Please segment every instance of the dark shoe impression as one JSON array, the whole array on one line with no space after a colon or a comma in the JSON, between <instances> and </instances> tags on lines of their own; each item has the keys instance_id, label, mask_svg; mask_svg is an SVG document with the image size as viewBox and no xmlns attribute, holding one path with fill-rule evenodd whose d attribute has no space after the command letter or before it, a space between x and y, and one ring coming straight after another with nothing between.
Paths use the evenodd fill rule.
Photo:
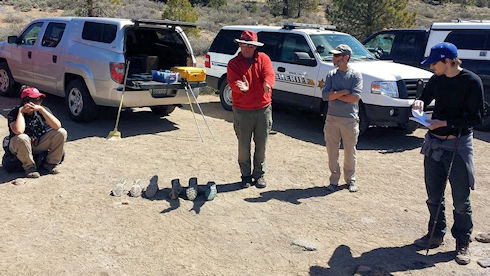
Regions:
<instances>
[{"instance_id":1,"label":"dark shoe impression","mask_svg":"<svg viewBox=\"0 0 490 276\"><path fill-rule=\"evenodd\" d=\"M252 177L250 176L244 176L240 177L242 178L241 184L242 188L249 188L252 184Z\"/></svg>"},{"instance_id":2,"label":"dark shoe impression","mask_svg":"<svg viewBox=\"0 0 490 276\"><path fill-rule=\"evenodd\" d=\"M432 249L436 248L443 244L443 237L434 237L430 238L430 234L426 234L425 236L414 241L414 245L422 249L427 249L425 248Z\"/></svg>"},{"instance_id":3,"label":"dark shoe impression","mask_svg":"<svg viewBox=\"0 0 490 276\"><path fill-rule=\"evenodd\" d=\"M177 200L178 199L180 194L182 191L182 187L181 187L179 179L173 179L171 182L171 187L172 187L169 195L170 199L175 200Z\"/></svg>"},{"instance_id":4,"label":"dark shoe impression","mask_svg":"<svg viewBox=\"0 0 490 276\"><path fill-rule=\"evenodd\" d=\"M256 178L255 186L258 188L265 188L267 185L266 181L264 176L262 176L257 179Z\"/></svg>"},{"instance_id":5,"label":"dark shoe impression","mask_svg":"<svg viewBox=\"0 0 490 276\"><path fill-rule=\"evenodd\" d=\"M455 260L458 264L462 265L466 265L470 263L471 259L470 256L469 247L469 243L458 243L457 241L456 250L456 255Z\"/></svg>"}]
</instances>

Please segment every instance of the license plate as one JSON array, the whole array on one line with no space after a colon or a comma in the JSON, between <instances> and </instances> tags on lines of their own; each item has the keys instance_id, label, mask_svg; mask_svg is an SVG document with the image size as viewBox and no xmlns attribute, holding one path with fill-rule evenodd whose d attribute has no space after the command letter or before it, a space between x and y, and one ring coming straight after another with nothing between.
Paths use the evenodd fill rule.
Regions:
<instances>
[{"instance_id":1,"label":"license plate","mask_svg":"<svg viewBox=\"0 0 490 276\"><path fill-rule=\"evenodd\" d=\"M164 96L169 94L170 90L168 89L151 89L151 94L153 95L160 96Z\"/></svg>"}]
</instances>

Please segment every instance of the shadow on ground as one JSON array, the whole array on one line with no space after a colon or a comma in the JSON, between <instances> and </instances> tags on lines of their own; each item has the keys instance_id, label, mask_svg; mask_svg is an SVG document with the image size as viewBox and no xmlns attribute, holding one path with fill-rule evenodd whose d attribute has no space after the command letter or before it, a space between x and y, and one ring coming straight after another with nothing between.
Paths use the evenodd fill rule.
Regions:
<instances>
[{"instance_id":1,"label":"shadow on ground","mask_svg":"<svg viewBox=\"0 0 490 276\"><path fill-rule=\"evenodd\" d=\"M179 195L179 198L176 200L171 200L169 196L171 189L169 188L160 189L154 197L147 200L156 201L164 200L168 202L170 206L159 213L163 214L168 213L177 209L180 207L180 200L188 200L185 195L185 186L184 189ZM200 214L202 206L208 202L204 196L206 185L198 185L198 194L197 198L193 202L193 207L188 211L193 211L197 214ZM240 182L233 182L235 183L221 184L216 185L217 191L217 196L218 198L220 193L224 193L237 191L242 189Z\"/></svg>"},{"instance_id":2,"label":"shadow on ground","mask_svg":"<svg viewBox=\"0 0 490 276\"><path fill-rule=\"evenodd\" d=\"M333 193L343 189L347 189L349 185L345 184L339 186L336 190L332 191L327 190L325 186L302 189L289 189L281 191L279 190L268 191L260 193L260 197L254 198L249 198L243 199L246 201L252 203L260 203L267 202L274 199L275 200L286 202L297 205L301 204L300 199L305 199L315 197L322 197L327 196Z\"/></svg>"},{"instance_id":3,"label":"shadow on ground","mask_svg":"<svg viewBox=\"0 0 490 276\"><path fill-rule=\"evenodd\" d=\"M61 121L63 126L68 131L68 141L73 141L89 137L100 137L105 138L114 127L117 114L117 108L102 108L99 113L98 117L95 121L87 123L79 123L71 120L66 110L63 98L50 95L43 101L43 105L49 108L57 117ZM123 138L147 134L152 134L170 131L178 129L174 123L165 118L161 118L151 112L150 109L136 112L133 109L129 108L122 111L118 129L121 133ZM2 101L0 103L0 115L6 117L10 110L19 104L19 99L0 97Z\"/></svg>"},{"instance_id":4,"label":"shadow on ground","mask_svg":"<svg viewBox=\"0 0 490 276\"><path fill-rule=\"evenodd\" d=\"M345 245L340 245L334 252L328 262L329 268L318 266L314 266L310 267L310 275L353 275L359 266L367 266L373 268L372 272L360 275L393 275L390 273L424 269L433 266L438 263L453 261L455 255L454 251L438 253L426 256L424 250L418 252L416 247L411 244L398 247L387 247L377 248L367 252L362 253L360 257L353 257L350 248Z\"/></svg>"}]
</instances>

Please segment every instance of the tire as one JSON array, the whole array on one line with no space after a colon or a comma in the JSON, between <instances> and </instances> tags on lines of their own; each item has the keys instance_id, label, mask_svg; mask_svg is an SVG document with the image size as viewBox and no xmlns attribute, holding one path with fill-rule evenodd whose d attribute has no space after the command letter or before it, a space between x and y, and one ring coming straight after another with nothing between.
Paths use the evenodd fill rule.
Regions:
<instances>
[{"instance_id":1,"label":"tire","mask_svg":"<svg viewBox=\"0 0 490 276\"><path fill-rule=\"evenodd\" d=\"M407 134L411 134L412 133L419 127L419 123L418 123L414 121L409 120L404 126L404 129Z\"/></svg>"},{"instance_id":2,"label":"tire","mask_svg":"<svg viewBox=\"0 0 490 276\"><path fill-rule=\"evenodd\" d=\"M65 104L69 115L72 120L82 122L89 122L94 120L97 116L97 107L88 91L87 87L83 81L79 79L71 80L65 90Z\"/></svg>"},{"instance_id":3,"label":"tire","mask_svg":"<svg viewBox=\"0 0 490 276\"><path fill-rule=\"evenodd\" d=\"M366 112L364 105L360 102L359 105L359 136L364 134L368 129L370 125L369 119Z\"/></svg>"},{"instance_id":4,"label":"tire","mask_svg":"<svg viewBox=\"0 0 490 276\"><path fill-rule=\"evenodd\" d=\"M20 85L14 80L9 68L6 62L0 62L0 94L1 96L12 97L18 96L20 91Z\"/></svg>"},{"instance_id":5,"label":"tire","mask_svg":"<svg viewBox=\"0 0 490 276\"><path fill-rule=\"evenodd\" d=\"M176 106L174 105L163 105L161 106L154 106L150 107L153 114L160 116L167 116L175 110Z\"/></svg>"},{"instance_id":6,"label":"tire","mask_svg":"<svg viewBox=\"0 0 490 276\"><path fill-rule=\"evenodd\" d=\"M490 131L490 96L488 97L486 97L484 104L484 108L482 116L482 122L480 125L476 126L475 127L476 130L485 131Z\"/></svg>"},{"instance_id":7,"label":"tire","mask_svg":"<svg viewBox=\"0 0 490 276\"><path fill-rule=\"evenodd\" d=\"M224 79L224 80L220 87L219 92L220 96L220 100L222 107L226 110L231 111L232 109L232 94L231 87L228 85L227 80L228 79Z\"/></svg>"}]
</instances>

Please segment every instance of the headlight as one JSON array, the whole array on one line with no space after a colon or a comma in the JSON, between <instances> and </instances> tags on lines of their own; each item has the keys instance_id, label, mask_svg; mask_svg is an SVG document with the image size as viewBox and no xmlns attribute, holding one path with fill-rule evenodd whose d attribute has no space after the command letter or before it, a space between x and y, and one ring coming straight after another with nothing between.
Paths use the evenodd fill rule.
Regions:
<instances>
[{"instance_id":1,"label":"headlight","mask_svg":"<svg viewBox=\"0 0 490 276\"><path fill-rule=\"evenodd\" d=\"M399 97L398 88L396 82L395 82L376 81L372 83L371 88L371 93L385 95L393 98L397 98Z\"/></svg>"}]
</instances>

